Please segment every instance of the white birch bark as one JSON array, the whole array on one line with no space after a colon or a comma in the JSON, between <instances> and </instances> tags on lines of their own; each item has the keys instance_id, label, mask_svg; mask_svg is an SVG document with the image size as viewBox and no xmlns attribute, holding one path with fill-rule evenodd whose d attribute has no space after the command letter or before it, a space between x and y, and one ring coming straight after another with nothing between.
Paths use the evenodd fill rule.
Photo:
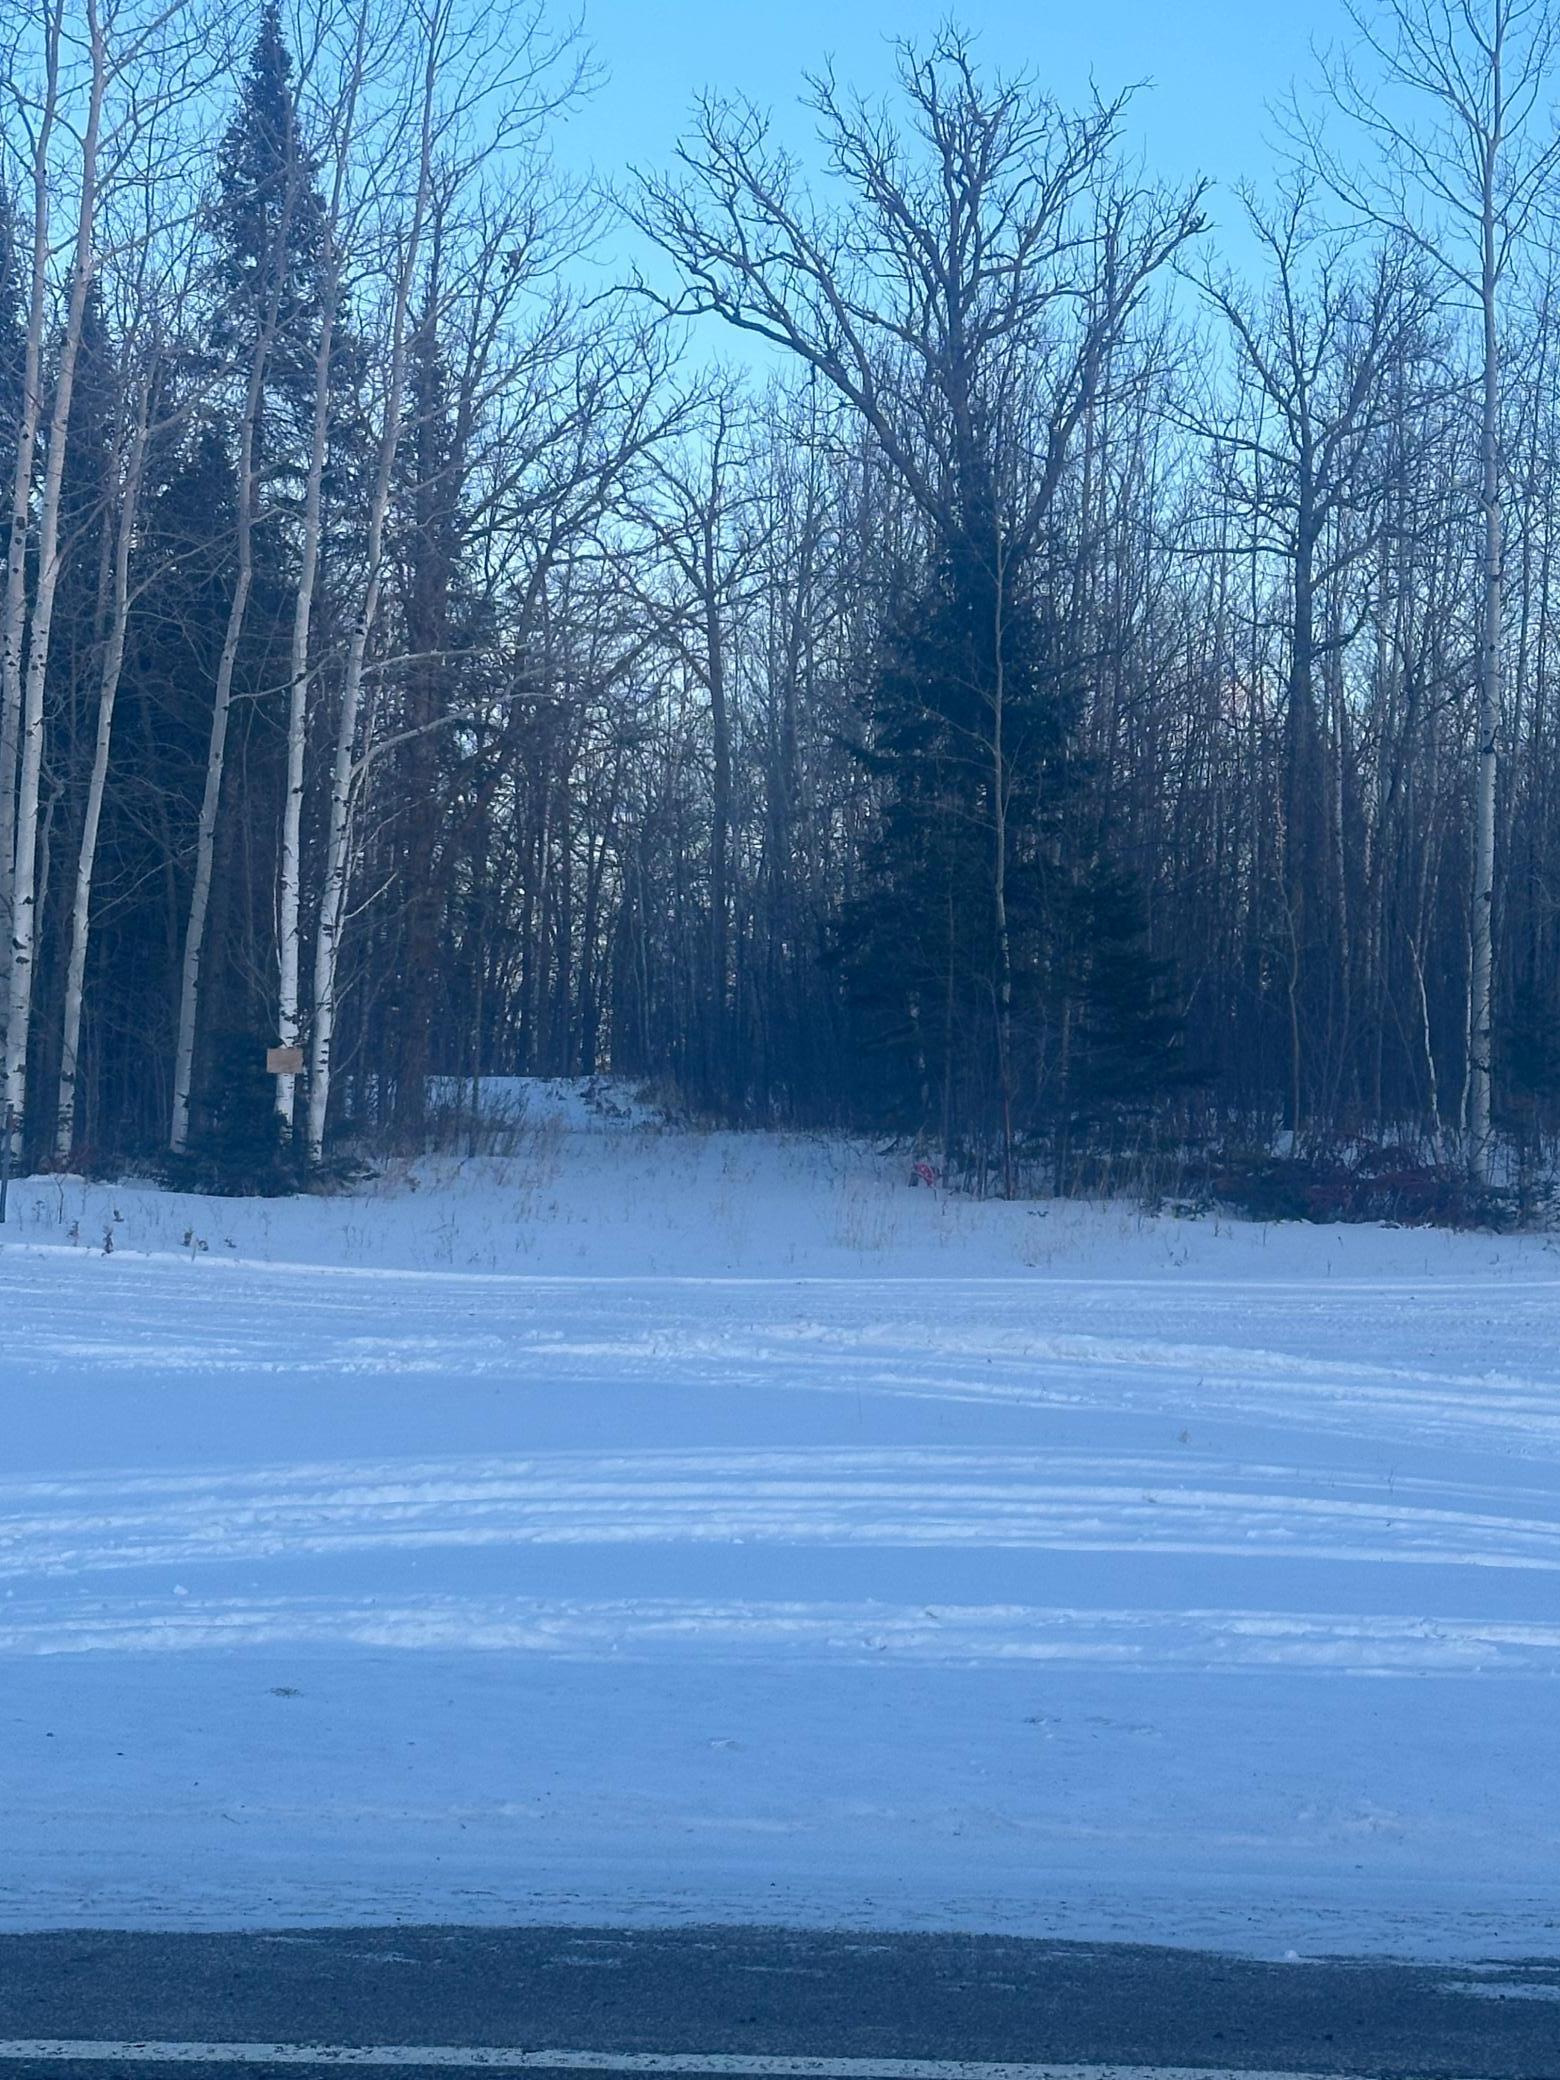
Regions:
<instances>
[{"instance_id":1,"label":"white birch bark","mask_svg":"<svg viewBox=\"0 0 1560 2080\"><path fill-rule=\"evenodd\" d=\"M369 514L363 595L353 625L345 668L330 785L324 877L315 941L306 1148L310 1164L322 1160L330 1093L333 1042L337 1019L341 943L350 899L354 796L360 775L356 756L367 649L376 622L383 580L384 534L400 437L409 346L407 318L432 188L435 96L443 15L442 3L427 25L426 59L422 77L419 161L410 219L401 242L394 281L384 416Z\"/></svg>"},{"instance_id":2,"label":"white birch bark","mask_svg":"<svg viewBox=\"0 0 1560 2080\"><path fill-rule=\"evenodd\" d=\"M44 738L44 697L52 618L61 564L60 507L71 398L86 305L95 264L94 242L98 176L97 155L108 72L106 37L95 0L85 0L91 71L87 116L82 135L80 188L70 295L56 373L45 471L38 516L38 566L22 702L12 890L11 955L7 1009L4 1107L9 1119L24 1121L38 907L39 794Z\"/></svg>"},{"instance_id":3,"label":"white birch bark","mask_svg":"<svg viewBox=\"0 0 1560 2080\"><path fill-rule=\"evenodd\" d=\"M1498 41L1492 51L1493 117L1485 137L1481 164L1480 307L1482 326L1482 376L1480 446L1484 563L1474 808L1469 1055L1468 1157L1473 1177L1487 1182L1490 1174L1493 1061L1493 915L1495 884L1495 828L1502 693L1503 545L1498 443L1500 362L1497 299L1500 277L1498 191L1503 135L1502 53Z\"/></svg>"},{"instance_id":4,"label":"white birch bark","mask_svg":"<svg viewBox=\"0 0 1560 2080\"><path fill-rule=\"evenodd\" d=\"M234 675L253 576L254 477L255 436L274 327L275 295L267 321L258 331L252 355L240 436L236 492L236 566L234 588L218 663L201 808L197 828L196 858L182 960L170 1141L173 1153L184 1153L189 1141L194 1062L206 928L210 901Z\"/></svg>"},{"instance_id":5,"label":"white birch bark","mask_svg":"<svg viewBox=\"0 0 1560 2080\"><path fill-rule=\"evenodd\" d=\"M61 37L64 0L54 0L47 17L43 98L33 145L33 214L28 315L25 335L20 419L16 431L16 465L10 492L10 518L3 617L0 627L0 1003L9 1001L16 852L16 787L23 700L22 668L26 623L26 578L35 455L42 408L42 347L47 319L50 224L50 152L59 109Z\"/></svg>"},{"instance_id":6,"label":"white birch bark","mask_svg":"<svg viewBox=\"0 0 1560 2080\"><path fill-rule=\"evenodd\" d=\"M310 633L319 561L322 486L328 430L329 365L334 315L333 298L324 311L317 359L313 435L305 491L299 576L292 621L285 791L278 873L278 1043L285 1048L297 1047L301 1031L299 988L302 821L307 741ZM275 1078L275 1106L286 1133L292 1131L297 1079L290 1073Z\"/></svg>"},{"instance_id":7,"label":"white birch bark","mask_svg":"<svg viewBox=\"0 0 1560 2080\"><path fill-rule=\"evenodd\" d=\"M320 555L322 488L328 446L331 366L343 279L342 220L346 175L354 136L356 106L363 79L368 10L359 9L352 64L338 137L331 195L324 228L325 275L320 334L316 355L310 457L306 478L298 581L291 629L285 794L278 872L278 1044L285 1048L298 1047L302 1036L300 992L301 942L302 827L308 728L310 635ZM291 1073L275 1078L275 1107L287 1136L293 1132L298 1079Z\"/></svg>"},{"instance_id":8,"label":"white birch bark","mask_svg":"<svg viewBox=\"0 0 1560 2080\"><path fill-rule=\"evenodd\" d=\"M110 622L101 670L95 739L74 885L64 1003L54 1153L60 1164L69 1160L75 1141L79 1052L86 966L90 940L92 884L109 761L115 707L124 658L130 606L129 573L149 427L152 383L149 371L140 384L130 447L120 487L120 501L115 526Z\"/></svg>"}]
</instances>

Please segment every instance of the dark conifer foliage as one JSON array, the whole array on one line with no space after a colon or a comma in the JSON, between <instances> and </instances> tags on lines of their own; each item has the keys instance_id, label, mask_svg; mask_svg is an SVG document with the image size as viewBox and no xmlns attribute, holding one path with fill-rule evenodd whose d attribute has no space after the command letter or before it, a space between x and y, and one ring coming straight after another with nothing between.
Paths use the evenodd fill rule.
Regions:
<instances>
[{"instance_id":1,"label":"dark conifer foliage","mask_svg":"<svg viewBox=\"0 0 1560 2080\"><path fill-rule=\"evenodd\" d=\"M1065 753L1076 726L1082 691L1058 631L1036 599L1030 559L1011 555L994 532L965 530L948 545L890 632L875 686L863 761L881 790L877 827L864 852L861 885L843 909L839 929L843 967L878 1070L862 1092L876 1110L940 1144L949 1160L1001 1132L1001 952L995 890L1001 788L1007 859L1007 920L1016 990L1012 1019L1023 1046L1011 1076L1033 1097L1021 1107L1028 1117L1045 1082L1054 973L1065 914L1058 851L1065 818L1079 809Z\"/></svg>"},{"instance_id":2,"label":"dark conifer foliage","mask_svg":"<svg viewBox=\"0 0 1560 2080\"><path fill-rule=\"evenodd\" d=\"M188 906L190 848L200 798L209 702L231 595L233 476L225 429L201 419L156 445L136 565L142 585L131 630L98 862L99 910L86 996L90 1099L80 1128L83 1151L143 1150L155 1145L170 1102L181 935Z\"/></svg>"},{"instance_id":3,"label":"dark conifer foliage","mask_svg":"<svg viewBox=\"0 0 1560 2080\"><path fill-rule=\"evenodd\" d=\"M217 150L217 194L212 211L216 241L212 347L239 368L261 327L270 326L277 337L268 357L267 384L277 422L263 444L274 468L295 460L302 415L312 383L312 344L320 321L320 275L323 207L316 184L316 170L303 135L293 81L293 65L276 0L263 10L237 103Z\"/></svg>"},{"instance_id":4,"label":"dark conifer foliage","mask_svg":"<svg viewBox=\"0 0 1560 2080\"><path fill-rule=\"evenodd\" d=\"M1182 990L1172 962L1152 953L1142 894L1133 875L1119 866L1098 858L1083 869L1069 894L1066 958L1061 965L1061 997L1074 1008L1075 1026L1063 1073L1063 1176L1067 1143L1118 1150L1140 1140L1162 1109L1174 1103L1197 1077L1197 1065L1189 1054Z\"/></svg>"}]
</instances>

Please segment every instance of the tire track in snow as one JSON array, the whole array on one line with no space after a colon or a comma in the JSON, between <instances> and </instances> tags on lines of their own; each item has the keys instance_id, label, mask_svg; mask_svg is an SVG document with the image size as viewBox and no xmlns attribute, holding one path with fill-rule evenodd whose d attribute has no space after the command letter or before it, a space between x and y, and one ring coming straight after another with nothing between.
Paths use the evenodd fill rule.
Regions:
<instances>
[{"instance_id":1,"label":"tire track in snow","mask_svg":"<svg viewBox=\"0 0 1560 2080\"><path fill-rule=\"evenodd\" d=\"M920 1664L1025 1663L1149 1670L1332 1672L1374 1676L1501 1674L1552 1677L1560 1673L1560 1624L1257 1610L1082 1609L1020 1605L926 1607L652 1599L577 1601L462 1597L133 1599L71 1617L54 1604L8 1604L0 1621L0 1652L15 1654L164 1654L208 1650L379 1648L538 1655L571 1660L702 1659L902 1660Z\"/></svg>"},{"instance_id":2,"label":"tire track in snow","mask_svg":"<svg viewBox=\"0 0 1560 2080\"><path fill-rule=\"evenodd\" d=\"M1208 1470L1169 1458L922 1450L557 1454L403 1467L347 1463L159 1480L150 1474L96 1483L28 1483L0 1491L0 1580L82 1576L158 1566L481 1547L745 1544L1147 1553L1560 1571L1560 1508L1535 1493L1525 1514L1471 1506L1467 1494L1423 1481L1392 1488L1290 1472L1281 1487L1278 1468Z\"/></svg>"},{"instance_id":3,"label":"tire track in snow","mask_svg":"<svg viewBox=\"0 0 1560 2080\"><path fill-rule=\"evenodd\" d=\"M1472 1285L1346 1285L1320 1294L1291 1286L1090 1284L1074 1281L825 1281L471 1279L468 1290L447 1274L381 1274L377 1284L312 1277L285 1286L296 1334L278 1340L273 1325L286 1270L225 1263L78 1261L67 1251L70 1285L42 1276L35 1295L13 1261L3 1266L16 1301L7 1324L7 1360L43 1375L337 1380L437 1377L572 1390L647 1384L1049 1409L1218 1414L1310 1432L1450 1443L1560 1460L1560 1371L1555 1358L1556 1284L1500 1287L1502 1368L1479 1366L1489 1346ZM1356 1316L1378 1316L1365 1357ZM105 1335L102 1283L112 1290L114 1333ZM1404 1359L1384 1363L1378 1352L1397 1344ZM436 1298L439 1330L429 1333L427 1308ZM1235 1333L1211 1340L1212 1323Z\"/></svg>"}]
</instances>

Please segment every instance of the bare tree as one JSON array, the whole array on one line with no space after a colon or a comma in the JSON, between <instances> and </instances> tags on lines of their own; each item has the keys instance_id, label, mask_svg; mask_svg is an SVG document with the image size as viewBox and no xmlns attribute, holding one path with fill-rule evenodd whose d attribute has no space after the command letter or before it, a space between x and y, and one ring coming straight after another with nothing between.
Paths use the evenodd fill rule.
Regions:
<instances>
[{"instance_id":1,"label":"bare tree","mask_svg":"<svg viewBox=\"0 0 1560 2080\"><path fill-rule=\"evenodd\" d=\"M1385 519L1388 434L1402 394L1392 379L1413 356L1433 301L1411 247L1395 239L1361 260L1348 239L1318 223L1306 181L1290 184L1271 212L1246 195L1246 215L1268 270L1266 289L1254 298L1226 272L1204 271L1200 285L1227 325L1236 356L1237 396L1217 423L1195 416L1196 430L1212 438L1231 473L1225 489L1251 517L1286 570L1289 608L1283 841L1291 1133L1301 1133L1306 1109L1306 1054L1324 1043L1316 1006L1307 1001L1303 968L1323 955L1335 972L1347 961L1348 924L1341 880L1333 880L1337 901L1327 904L1326 770L1316 672L1351 641L1360 617L1337 616L1329 630L1319 629L1319 607L1375 548Z\"/></svg>"},{"instance_id":2,"label":"bare tree","mask_svg":"<svg viewBox=\"0 0 1560 2080\"><path fill-rule=\"evenodd\" d=\"M1363 171L1340 159L1316 122L1298 111L1293 125L1302 147L1336 194L1360 215L1414 242L1469 299L1478 324L1479 498L1484 530L1483 591L1476 727L1466 1086L1463 1121L1470 1170L1481 1181L1490 1173L1494 1036L1494 929L1498 758L1502 726L1505 577L1500 439L1504 294L1537 213L1546 204L1560 159L1560 138L1543 99L1560 51L1560 20L1549 0L1383 0L1371 7L1349 0L1358 47L1325 63L1326 90L1374 155Z\"/></svg>"}]
</instances>

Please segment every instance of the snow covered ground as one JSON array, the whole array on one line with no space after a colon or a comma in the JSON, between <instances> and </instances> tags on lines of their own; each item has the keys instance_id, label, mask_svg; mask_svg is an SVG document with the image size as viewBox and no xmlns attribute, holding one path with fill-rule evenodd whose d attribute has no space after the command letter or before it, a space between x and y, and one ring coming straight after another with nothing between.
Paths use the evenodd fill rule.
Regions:
<instances>
[{"instance_id":1,"label":"snow covered ground","mask_svg":"<svg viewBox=\"0 0 1560 2080\"><path fill-rule=\"evenodd\" d=\"M1560 1257L1551 1241L1148 1219L1119 1207L977 1205L906 1185L906 1162L826 1142L670 1132L541 1091L509 1157L420 1163L349 1195L298 1202L222 1202L58 1179L15 1186L0 1268L0 1925L227 1925L341 1920L757 1920L952 1927L1215 1944L1272 1954L1365 1950L1467 1958L1560 1953Z\"/></svg>"}]
</instances>

